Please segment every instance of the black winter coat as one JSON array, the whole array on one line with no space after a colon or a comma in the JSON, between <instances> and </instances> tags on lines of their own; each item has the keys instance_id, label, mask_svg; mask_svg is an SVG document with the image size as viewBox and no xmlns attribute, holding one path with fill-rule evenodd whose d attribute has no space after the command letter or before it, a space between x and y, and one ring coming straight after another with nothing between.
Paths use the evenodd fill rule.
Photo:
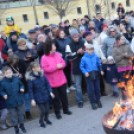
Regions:
<instances>
[{"instance_id":1,"label":"black winter coat","mask_svg":"<svg viewBox=\"0 0 134 134\"><path fill-rule=\"evenodd\" d=\"M121 8L119 6L117 9L118 15L120 11L121 12L124 14L125 13L125 9L123 8L119 9Z\"/></svg>"},{"instance_id":2,"label":"black winter coat","mask_svg":"<svg viewBox=\"0 0 134 134\"><path fill-rule=\"evenodd\" d=\"M20 49L14 53L20 58L18 59L20 59L24 61L25 61L25 62L27 64L27 68L31 62L33 62L37 57L38 59L38 55L37 52L31 49L26 48L28 49L24 50L20 50ZM26 53L29 53L33 56L29 59L31 60L26 61L24 59L24 58L28 59L26 55L28 54Z\"/></svg>"},{"instance_id":3,"label":"black winter coat","mask_svg":"<svg viewBox=\"0 0 134 134\"><path fill-rule=\"evenodd\" d=\"M28 81L28 89L29 95L31 100L35 100L37 104L45 103L49 101L50 92L52 92L52 90L48 81L46 77L45 76L43 71L41 71L39 75L35 75L34 73L28 72L27 71L26 77Z\"/></svg>"},{"instance_id":4,"label":"black winter coat","mask_svg":"<svg viewBox=\"0 0 134 134\"><path fill-rule=\"evenodd\" d=\"M73 62L72 66L73 70L73 74L76 75L82 74L81 70L80 69L81 58L84 56L80 54L77 54L77 52L81 47L84 51L84 44L85 40L84 42L83 38L80 38L78 42L74 42L72 39L71 42L70 41L69 45L67 45L66 53L66 57L67 57L69 61L73 61L72 64Z\"/></svg>"},{"instance_id":5,"label":"black winter coat","mask_svg":"<svg viewBox=\"0 0 134 134\"><path fill-rule=\"evenodd\" d=\"M70 35L69 30L69 28L72 26L65 26L63 29L67 37Z\"/></svg>"}]
</instances>

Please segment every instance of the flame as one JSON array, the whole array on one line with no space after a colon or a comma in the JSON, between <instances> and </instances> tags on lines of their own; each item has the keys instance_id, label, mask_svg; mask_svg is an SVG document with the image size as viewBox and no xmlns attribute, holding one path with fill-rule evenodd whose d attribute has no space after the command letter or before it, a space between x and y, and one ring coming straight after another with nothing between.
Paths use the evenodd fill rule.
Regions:
<instances>
[{"instance_id":1,"label":"flame","mask_svg":"<svg viewBox=\"0 0 134 134\"><path fill-rule=\"evenodd\" d=\"M124 74L124 76L127 81L126 83L125 81L117 84L120 88L124 88L123 94L127 96L127 100L125 101L124 102L121 98L120 101L115 103L115 105L113 109L113 113L111 117L107 121L108 126L113 127L114 127L116 123L118 123L119 120L120 122L118 125L121 127L124 127L128 129L132 129L134 126L133 127L134 121L134 111L133 113L134 107L134 77L130 77L131 71L130 71L126 74ZM134 56L130 61L131 65L132 64L132 60L134 60ZM122 119L123 117L123 120L120 121L120 119ZM129 111L129 115L128 113ZM133 68L134 70L134 67Z\"/></svg>"}]
</instances>

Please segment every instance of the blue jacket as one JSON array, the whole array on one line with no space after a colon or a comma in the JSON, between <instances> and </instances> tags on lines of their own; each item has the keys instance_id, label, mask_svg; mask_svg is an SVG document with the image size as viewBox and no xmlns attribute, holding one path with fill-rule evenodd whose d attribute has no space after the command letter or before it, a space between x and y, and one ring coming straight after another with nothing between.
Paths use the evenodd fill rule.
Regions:
<instances>
[{"instance_id":1,"label":"blue jacket","mask_svg":"<svg viewBox=\"0 0 134 134\"><path fill-rule=\"evenodd\" d=\"M13 43L12 41L11 45L14 53L15 52L19 49L18 48L17 42L15 42ZM2 52L3 53L7 55L8 53L8 48L7 44L3 47Z\"/></svg>"},{"instance_id":2,"label":"blue jacket","mask_svg":"<svg viewBox=\"0 0 134 134\"><path fill-rule=\"evenodd\" d=\"M95 53L94 51L91 55L86 52L85 53L81 60L80 67L81 70L84 75L88 72L89 74L89 79L92 80L99 79L100 77L100 71L102 71L101 64L101 62L99 58Z\"/></svg>"},{"instance_id":3,"label":"blue jacket","mask_svg":"<svg viewBox=\"0 0 134 134\"><path fill-rule=\"evenodd\" d=\"M8 106L6 106L6 102L0 94L0 110L4 109ZM1 85L1 80L0 82L0 87Z\"/></svg>"},{"instance_id":4,"label":"blue jacket","mask_svg":"<svg viewBox=\"0 0 134 134\"><path fill-rule=\"evenodd\" d=\"M96 26L101 34L102 30L103 23L105 19L102 18L100 22L98 19L96 19L94 20L95 24L95 28Z\"/></svg>"},{"instance_id":5,"label":"blue jacket","mask_svg":"<svg viewBox=\"0 0 134 134\"><path fill-rule=\"evenodd\" d=\"M41 71L39 75L36 75L31 72L27 72L26 74L26 78L28 81L28 90L31 101L32 99L36 101L37 104L45 103L49 101L50 92L52 92L52 90L48 81L45 76L43 71Z\"/></svg>"},{"instance_id":6,"label":"blue jacket","mask_svg":"<svg viewBox=\"0 0 134 134\"><path fill-rule=\"evenodd\" d=\"M13 77L11 78L4 78L1 82L0 90L0 94L3 98L6 94L8 97L7 101L6 99L7 108L12 108L20 106L24 103L23 98L24 100L23 93L20 92L20 89L24 89L24 86L20 80L19 77Z\"/></svg>"},{"instance_id":7,"label":"blue jacket","mask_svg":"<svg viewBox=\"0 0 134 134\"><path fill-rule=\"evenodd\" d=\"M103 69L106 73L106 79L107 83L113 85L118 83L119 81L119 76L117 71L117 67L116 64L109 64L107 65L103 64L102 67Z\"/></svg>"}]
</instances>

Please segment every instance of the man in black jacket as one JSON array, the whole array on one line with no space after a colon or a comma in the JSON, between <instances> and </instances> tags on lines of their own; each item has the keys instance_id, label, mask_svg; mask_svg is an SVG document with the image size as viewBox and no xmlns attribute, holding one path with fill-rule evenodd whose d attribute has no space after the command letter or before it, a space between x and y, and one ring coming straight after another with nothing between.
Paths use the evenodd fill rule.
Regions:
<instances>
[{"instance_id":1,"label":"man in black jacket","mask_svg":"<svg viewBox=\"0 0 134 134\"><path fill-rule=\"evenodd\" d=\"M78 107L81 108L83 107L83 98L81 86L82 82L82 73L80 69L80 65L81 59L84 53L84 41L80 36L77 30L75 29L74 28L71 32L71 38L72 38L70 42L66 47L66 56L68 59L68 60L73 62L73 70L72 70L74 75L76 87L76 100L78 104Z\"/></svg>"},{"instance_id":2,"label":"man in black jacket","mask_svg":"<svg viewBox=\"0 0 134 134\"><path fill-rule=\"evenodd\" d=\"M64 22L65 26L63 29L67 37L71 34L69 34L69 29L71 26L69 24L69 20L67 20Z\"/></svg>"}]
</instances>

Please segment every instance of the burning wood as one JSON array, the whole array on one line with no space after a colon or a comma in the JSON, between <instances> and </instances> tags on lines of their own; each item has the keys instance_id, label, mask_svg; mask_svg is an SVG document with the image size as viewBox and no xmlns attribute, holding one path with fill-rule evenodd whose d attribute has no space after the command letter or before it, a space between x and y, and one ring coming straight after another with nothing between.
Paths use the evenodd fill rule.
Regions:
<instances>
[{"instance_id":1,"label":"burning wood","mask_svg":"<svg viewBox=\"0 0 134 134\"><path fill-rule=\"evenodd\" d=\"M122 100L120 102L116 102L115 104L115 108L114 106L112 117L111 115L107 120L107 126L112 128L116 130L123 130L134 131L134 85L133 87L134 83L134 78L133 78L127 82L127 85L120 83L119 86L124 87L126 91L127 99L124 103Z\"/></svg>"}]
</instances>

